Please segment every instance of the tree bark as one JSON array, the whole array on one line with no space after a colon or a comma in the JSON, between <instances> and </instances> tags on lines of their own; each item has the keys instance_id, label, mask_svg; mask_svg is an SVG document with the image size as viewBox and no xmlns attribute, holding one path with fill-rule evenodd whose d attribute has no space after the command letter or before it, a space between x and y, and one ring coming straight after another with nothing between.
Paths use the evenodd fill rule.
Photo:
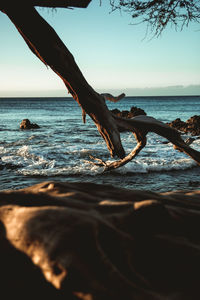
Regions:
<instances>
[{"instance_id":1,"label":"tree bark","mask_svg":"<svg viewBox=\"0 0 200 300\"><path fill-rule=\"evenodd\" d=\"M125 96L124 94L115 97L108 93L101 95L94 91L92 87L87 82L77 65L72 55L63 43L54 30L37 12L30 2L22 7L16 4L11 5L9 1L3 3L3 10L0 3L0 9L9 17L16 27L33 53L45 64L49 66L63 81L69 92L82 108L82 116L84 123L86 119L86 113L90 116L95 123L100 133L106 142L112 157L116 155L122 159L108 164L98 159L105 168L105 170L115 169L125 164L134 158L146 144L146 133L153 132L169 140L174 146L174 148L187 154L200 165L200 152L193 149L186 143L182 139L178 131L155 119L147 116L138 116L131 119L126 119L118 117L110 113L105 103L105 99L116 102ZM122 127L126 130L133 132L138 143L131 153L126 156L121 142L118 127ZM77 0L75 1L69 0L65 3L72 3L75 7L81 3L82 6L89 4L89 0L82 1ZM33 2L42 4L43 0L33 0ZM56 0L47 0L48 5ZM65 2L61 0L56 4L58 5Z\"/></svg>"},{"instance_id":2,"label":"tree bark","mask_svg":"<svg viewBox=\"0 0 200 300\"><path fill-rule=\"evenodd\" d=\"M189 156L194 160L200 165L200 152L192 148L186 143L184 141L181 137L180 133L175 129L162 122L159 121L152 117L141 115L135 117L131 119L125 119L114 116L115 119L118 126L122 127L127 130L135 132L140 132L142 136L144 132L148 133L149 132L153 132L165 138L171 142L174 146L175 149L180 151L183 152Z\"/></svg>"},{"instance_id":3,"label":"tree bark","mask_svg":"<svg viewBox=\"0 0 200 300\"><path fill-rule=\"evenodd\" d=\"M38 13L35 8L29 5L23 6L23 10L17 6L8 6L1 10L9 17L16 27L33 53L45 64L49 66L63 81L69 92L82 108L92 119L95 123L100 133L106 142L108 148L112 156L116 155L121 158L125 157L125 153L121 142L119 132L111 114L108 109L105 103L104 98L94 91L92 87L88 84L76 63L72 55L53 29Z\"/></svg>"},{"instance_id":4,"label":"tree bark","mask_svg":"<svg viewBox=\"0 0 200 300\"><path fill-rule=\"evenodd\" d=\"M97 160L100 162L96 163L91 161L92 164L104 167L104 172L116 169L126 164L135 158L139 153L146 145L147 140L146 136L149 132L153 132L165 138L169 141L174 145L174 149L183 152L192 158L200 166L200 152L190 147L189 144L182 139L180 133L175 129L164 123L157 120L152 117L141 115L135 117L131 119L127 119L119 117L113 114L117 126L122 128L126 131L131 131L135 136L137 143L136 147L125 157L123 159L112 162L106 162L100 159L95 158L91 156L92 160Z\"/></svg>"},{"instance_id":5,"label":"tree bark","mask_svg":"<svg viewBox=\"0 0 200 300\"><path fill-rule=\"evenodd\" d=\"M64 8L69 7L73 7L86 8L89 4L92 1L90 0L32 0L31 3L33 6L50 7L60 7Z\"/></svg>"}]
</instances>

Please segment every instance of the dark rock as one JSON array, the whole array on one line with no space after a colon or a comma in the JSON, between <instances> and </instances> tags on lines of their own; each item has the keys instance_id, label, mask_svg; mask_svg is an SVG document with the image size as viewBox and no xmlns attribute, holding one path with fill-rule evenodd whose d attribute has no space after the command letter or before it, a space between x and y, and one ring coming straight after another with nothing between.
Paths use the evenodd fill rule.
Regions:
<instances>
[{"instance_id":1,"label":"dark rock","mask_svg":"<svg viewBox=\"0 0 200 300\"><path fill-rule=\"evenodd\" d=\"M188 132L186 131L187 125L187 124L179 118L176 119L170 123L167 123L169 126L174 128L178 130L184 132Z\"/></svg>"},{"instance_id":2,"label":"dark rock","mask_svg":"<svg viewBox=\"0 0 200 300\"><path fill-rule=\"evenodd\" d=\"M199 135L200 133L200 116L199 116L196 115L192 117L186 121L186 123L188 127L187 127L189 132L193 135Z\"/></svg>"},{"instance_id":3,"label":"dark rock","mask_svg":"<svg viewBox=\"0 0 200 300\"><path fill-rule=\"evenodd\" d=\"M36 123L31 123L29 119L26 119L22 120L22 121L20 125L20 129L36 129L40 128L39 125L35 124Z\"/></svg>"},{"instance_id":4,"label":"dark rock","mask_svg":"<svg viewBox=\"0 0 200 300\"><path fill-rule=\"evenodd\" d=\"M120 117L121 111L118 109L115 109L111 110L112 113L116 115L119 115Z\"/></svg>"},{"instance_id":5,"label":"dark rock","mask_svg":"<svg viewBox=\"0 0 200 300\"><path fill-rule=\"evenodd\" d=\"M131 107L130 111L124 110L125 111L121 111L117 109L115 109L111 110L112 113L120 117L127 118L132 118L139 115L146 115L145 111L140 108L134 106L132 107Z\"/></svg>"},{"instance_id":6,"label":"dark rock","mask_svg":"<svg viewBox=\"0 0 200 300\"><path fill-rule=\"evenodd\" d=\"M112 113L119 117L128 118L132 118L139 115L146 115L145 111L140 108L134 106L132 107L131 107L130 111L124 110L125 111L121 111L117 109L115 109L111 110ZM128 131L123 128L118 126L118 128L119 132L123 132Z\"/></svg>"},{"instance_id":7,"label":"dark rock","mask_svg":"<svg viewBox=\"0 0 200 300\"><path fill-rule=\"evenodd\" d=\"M162 194L144 191L120 189L110 186L87 183L62 183L46 182L20 190L0 192L0 234L1 292L10 293L17 299L22 299L26 295L28 300L32 295L34 300L42 293L43 299L71 299L120 300L126 299L133 300L137 299L144 300L175 300L200 299L200 209L199 201L200 191L171 192ZM7 299L13 299L11 294Z\"/></svg>"},{"instance_id":8,"label":"dark rock","mask_svg":"<svg viewBox=\"0 0 200 300\"><path fill-rule=\"evenodd\" d=\"M128 118L129 114L129 111L125 110L121 112L121 117L126 118Z\"/></svg>"},{"instance_id":9,"label":"dark rock","mask_svg":"<svg viewBox=\"0 0 200 300\"><path fill-rule=\"evenodd\" d=\"M175 120L170 123L166 123L170 126L182 132L191 134L191 135L195 136L200 134L200 116L195 115L195 116L192 117L185 122L183 121L179 118Z\"/></svg>"},{"instance_id":10,"label":"dark rock","mask_svg":"<svg viewBox=\"0 0 200 300\"><path fill-rule=\"evenodd\" d=\"M142 109L134 106L130 108L132 109L130 111L131 117L132 117L140 115L146 115L146 112Z\"/></svg>"}]
</instances>

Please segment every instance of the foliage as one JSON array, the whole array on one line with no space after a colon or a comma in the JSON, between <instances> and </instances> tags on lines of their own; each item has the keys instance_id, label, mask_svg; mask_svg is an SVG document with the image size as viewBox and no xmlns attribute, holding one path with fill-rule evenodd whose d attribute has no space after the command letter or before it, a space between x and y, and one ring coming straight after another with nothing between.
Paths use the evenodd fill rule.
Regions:
<instances>
[{"instance_id":1,"label":"foliage","mask_svg":"<svg viewBox=\"0 0 200 300\"><path fill-rule=\"evenodd\" d=\"M147 32L151 31L150 32L157 36L159 36L166 27L169 24L173 25L177 31L177 29L182 30L184 26L188 26L188 24L192 21L200 23L200 0L192 0L188 1L184 0L150 0L146 1L120 0L110 0L112 11L119 10L123 10L131 14L133 18L139 21L139 23L143 22L147 23Z\"/></svg>"}]
</instances>

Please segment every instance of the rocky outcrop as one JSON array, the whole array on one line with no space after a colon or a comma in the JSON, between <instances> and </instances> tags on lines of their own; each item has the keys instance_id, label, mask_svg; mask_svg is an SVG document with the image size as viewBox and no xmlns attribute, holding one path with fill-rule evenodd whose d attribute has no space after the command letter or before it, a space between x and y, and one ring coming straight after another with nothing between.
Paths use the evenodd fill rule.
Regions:
<instances>
[{"instance_id":1,"label":"rocky outcrop","mask_svg":"<svg viewBox=\"0 0 200 300\"><path fill-rule=\"evenodd\" d=\"M20 125L20 129L36 129L40 128L39 125L35 124L36 123L31 123L29 119L23 119Z\"/></svg>"},{"instance_id":2,"label":"rocky outcrop","mask_svg":"<svg viewBox=\"0 0 200 300\"><path fill-rule=\"evenodd\" d=\"M8 289L8 299L13 299L12 294L17 298L26 295L30 300L39 295L48 299L50 294L52 299L64 299L73 300L77 299L114 300L145 300L170 299L177 300L200 299L200 191L162 193L160 194L143 191L121 189L110 186L87 183L62 183L46 182L21 190L0 192L0 224L1 292Z\"/></svg>"},{"instance_id":3,"label":"rocky outcrop","mask_svg":"<svg viewBox=\"0 0 200 300\"><path fill-rule=\"evenodd\" d=\"M188 133L194 136L199 135L200 135L200 116L196 115L192 117L185 122L178 118L170 123L168 123L168 125L182 132L187 133Z\"/></svg>"},{"instance_id":4,"label":"rocky outcrop","mask_svg":"<svg viewBox=\"0 0 200 300\"><path fill-rule=\"evenodd\" d=\"M199 115L195 115L189 119L185 122L178 118L167 124L168 125L184 133L194 135L192 136L196 136L200 135L200 117ZM146 115L146 112L142 109L134 106L132 107L131 107L130 111L127 110L121 111L118 109L114 109L110 111L117 116L125 118L132 118L139 115ZM123 129L119 127L119 132L124 131Z\"/></svg>"},{"instance_id":5,"label":"rocky outcrop","mask_svg":"<svg viewBox=\"0 0 200 300\"><path fill-rule=\"evenodd\" d=\"M130 111L125 110L121 111L117 109L114 109L110 111L115 115L119 117L128 118L128 119L132 118L136 116L142 115L146 115L145 111L142 109L134 106L132 107L131 107ZM119 126L118 127L119 132L122 132L127 131L125 129Z\"/></svg>"},{"instance_id":6,"label":"rocky outcrop","mask_svg":"<svg viewBox=\"0 0 200 300\"><path fill-rule=\"evenodd\" d=\"M139 115L146 115L145 111L142 109L134 106L132 107L131 107L130 111L124 110L125 111L121 111L117 109L115 109L111 110L112 113L120 117L128 118L132 118Z\"/></svg>"}]
</instances>

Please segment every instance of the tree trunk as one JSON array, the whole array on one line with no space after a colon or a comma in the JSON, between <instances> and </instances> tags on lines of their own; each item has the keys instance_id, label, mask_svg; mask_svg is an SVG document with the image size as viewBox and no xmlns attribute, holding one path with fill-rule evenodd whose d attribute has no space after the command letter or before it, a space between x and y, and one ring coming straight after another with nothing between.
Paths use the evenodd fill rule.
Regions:
<instances>
[{"instance_id":1,"label":"tree trunk","mask_svg":"<svg viewBox=\"0 0 200 300\"><path fill-rule=\"evenodd\" d=\"M174 148L187 154L200 165L200 152L189 147L189 145L182 140L178 131L159 121L153 118L145 116L136 116L132 120L121 118L111 114L105 103L105 99L116 102L126 95L122 94L116 97L109 94L104 94L100 95L88 84L76 63L72 55L63 43L54 30L37 12L33 6L33 1L35 4L37 0L33 0L30 5L26 4L22 6L15 4L10 5L9 2L4 2L3 7L0 3L0 8L11 19L31 50L42 62L50 67L62 80L75 100L78 102L82 109L82 118L85 123L86 112L90 116L95 123L100 133L106 142L109 150L112 156L117 155L122 160L108 164L99 159L101 165L105 166L105 170L115 169L125 164L134 158L146 144L146 133L153 132L168 139L174 146ZM134 133L138 144L132 152L125 157L125 153L121 142L118 126ZM84 7L88 5L90 1L86 0L83 2L76 0L74 6L80 5L80 7ZM66 5L73 4L73 0L67 0ZM55 3L55 0L48 0L48 3ZM60 5L64 3L64 0L60 0ZM42 1L38 1L41 5Z\"/></svg>"},{"instance_id":2,"label":"tree trunk","mask_svg":"<svg viewBox=\"0 0 200 300\"><path fill-rule=\"evenodd\" d=\"M23 5L23 7L8 6L1 10L11 19L31 50L42 62L51 67L52 70L62 79L72 96L79 104L82 108L92 119L95 123L100 133L106 142L108 148L112 156L116 155L121 158L125 157L125 153L121 142L119 132L111 114L108 109L105 103L104 98L94 91L92 87L88 84L76 63L72 55L63 43L54 30L38 13L35 8L29 5Z\"/></svg>"}]
</instances>

